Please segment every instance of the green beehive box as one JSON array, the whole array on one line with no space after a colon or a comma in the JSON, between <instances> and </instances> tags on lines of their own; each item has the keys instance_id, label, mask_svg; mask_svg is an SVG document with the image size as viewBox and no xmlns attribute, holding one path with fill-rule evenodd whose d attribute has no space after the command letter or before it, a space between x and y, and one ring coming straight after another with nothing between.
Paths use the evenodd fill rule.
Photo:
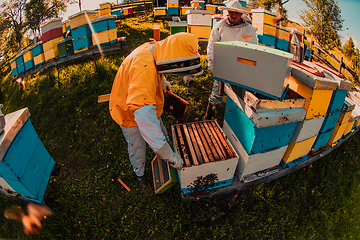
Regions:
<instances>
[{"instance_id":1,"label":"green beehive box","mask_svg":"<svg viewBox=\"0 0 360 240\"><path fill-rule=\"evenodd\" d=\"M173 22L169 22L170 29L170 33L173 34L175 34L181 32L187 32L187 22L185 21L171 21Z\"/></svg>"},{"instance_id":2,"label":"green beehive box","mask_svg":"<svg viewBox=\"0 0 360 240\"><path fill-rule=\"evenodd\" d=\"M57 42L56 42L58 49L59 57L63 57L73 53L74 51L73 46L72 39L66 40L67 39L63 39Z\"/></svg>"},{"instance_id":3,"label":"green beehive box","mask_svg":"<svg viewBox=\"0 0 360 240\"><path fill-rule=\"evenodd\" d=\"M172 167L165 161L161 159L157 156L155 156L152 162L152 169L153 175L154 189L156 194L161 194L163 193L172 186L178 182L177 174L176 170Z\"/></svg>"}]
</instances>

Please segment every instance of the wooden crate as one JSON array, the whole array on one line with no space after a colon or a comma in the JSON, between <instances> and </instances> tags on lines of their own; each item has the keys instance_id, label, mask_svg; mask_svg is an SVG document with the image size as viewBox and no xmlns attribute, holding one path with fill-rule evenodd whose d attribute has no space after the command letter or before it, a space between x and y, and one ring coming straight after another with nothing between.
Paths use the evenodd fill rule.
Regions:
<instances>
[{"instance_id":1,"label":"wooden crate","mask_svg":"<svg viewBox=\"0 0 360 240\"><path fill-rule=\"evenodd\" d=\"M243 41L231 41L227 42L218 42L214 43L214 79L232 84L246 89L251 91L260 93L273 99L281 100L285 97L288 85L288 77L290 73L291 67L292 54L282 51L264 46L242 42Z\"/></svg>"},{"instance_id":2,"label":"wooden crate","mask_svg":"<svg viewBox=\"0 0 360 240\"><path fill-rule=\"evenodd\" d=\"M225 119L224 123L223 130L239 156L239 159L236 170L236 174L241 182L247 176L267 169L275 167L279 165L284 154L288 146L284 146L280 148L262 153L253 154L249 155L229 125Z\"/></svg>"},{"instance_id":3,"label":"wooden crate","mask_svg":"<svg viewBox=\"0 0 360 240\"><path fill-rule=\"evenodd\" d=\"M184 159L184 167L178 171L179 181L182 193L186 194L190 193L195 194L200 191L204 190L217 188L230 185L232 182L238 159L239 158L236 152L218 124L215 120L181 124L172 125L171 127L174 146L174 150Z\"/></svg>"},{"instance_id":4,"label":"wooden crate","mask_svg":"<svg viewBox=\"0 0 360 240\"><path fill-rule=\"evenodd\" d=\"M48 182L55 163L43 145L31 123L29 118L30 114L27 108L25 108L6 115L5 118L6 123L4 132L0 136L0 186L14 197L20 195L23 199L27 199L38 203L42 203L46 188Z\"/></svg>"}]
</instances>

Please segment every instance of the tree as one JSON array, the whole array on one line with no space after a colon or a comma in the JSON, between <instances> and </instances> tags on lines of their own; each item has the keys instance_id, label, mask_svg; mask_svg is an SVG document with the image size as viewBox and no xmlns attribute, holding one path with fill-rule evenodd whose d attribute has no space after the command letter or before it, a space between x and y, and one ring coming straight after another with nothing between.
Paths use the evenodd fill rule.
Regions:
<instances>
[{"instance_id":1,"label":"tree","mask_svg":"<svg viewBox=\"0 0 360 240\"><path fill-rule=\"evenodd\" d=\"M351 59L351 58L355 53L355 45L351 37L350 37L344 45L343 48L343 53L344 53L346 57Z\"/></svg>"},{"instance_id":2,"label":"tree","mask_svg":"<svg viewBox=\"0 0 360 240\"><path fill-rule=\"evenodd\" d=\"M307 10L301 11L300 16L304 22L304 26L309 34L313 34L317 42L323 47L331 49L341 46L341 43L338 31L342 30L343 25L342 24L344 20L341 17L341 11L336 0L303 0L307 7Z\"/></svg>"},{"instance_id":3,"label":"tree","mask_svg":"<svg viewBox=\"0 0 360 240\"><path fill-rule=\"evenodd\" d=\"M52 18L59 17L59 15L66 11L67 7L66 3L70 2L67 0L63 1L59 0L30 0L25 7L26 27L32 31L35 37L38 32L40 35L40 28L41 24Z\"/></svg>"},{"instance_id":4,"label":"tree","mask_svg":"<svg viewBox=\"0 0 360 240\"><path fill-rule=\"evenodd\" d=\"M284 0L286 1L280 0L250 0L250 4L260 7L262 7L267 10L271 11L273 10L277 10L277 15L275 24L280 21L285 20L286 23L287 21L287 10L282 6L290 0Z\"/></svg>"}]
</instances>

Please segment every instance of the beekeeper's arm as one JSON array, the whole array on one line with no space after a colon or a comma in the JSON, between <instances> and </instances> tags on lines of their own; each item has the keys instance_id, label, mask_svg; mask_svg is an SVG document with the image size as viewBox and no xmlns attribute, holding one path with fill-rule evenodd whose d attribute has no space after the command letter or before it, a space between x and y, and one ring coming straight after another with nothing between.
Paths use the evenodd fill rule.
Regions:
<instances>
[{"instance_id":1,"label":"beekeeper's arm","mask_svg":"<svg viewBox=\"0 0 360 240\"><path fill-rule=\"evenodd\" d=\"M174 168L181 169L183 165L183 160L178 154L173 151L167 142L164 134L161 129L160 120L157 118L155 106L153 105L147 105L142 107L134 112L135 120L142 136L156 154L162 159L170 163Z\"/></svg>"},{"instance_id":2,"label":"beekeeper's arm","mask_svg":"<svg viewBox=\"0 0 360 240\"><path fill-rule=\"evenodd\" d=\"M220 29L220 22L218 22L214 27L211 32L208 42L207 51L208 69L208 71L211 73L209 74L213 74L213 48L214 42L218 42L221 40Z\"/></svg>"}]
</instances>

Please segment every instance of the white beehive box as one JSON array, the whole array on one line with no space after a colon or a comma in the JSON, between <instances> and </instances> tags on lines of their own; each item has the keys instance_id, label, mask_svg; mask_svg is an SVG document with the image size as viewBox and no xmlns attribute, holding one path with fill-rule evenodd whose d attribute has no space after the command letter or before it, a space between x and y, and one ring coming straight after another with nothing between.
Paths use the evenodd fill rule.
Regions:
<instances>
[{"instance_id":1,"label":"white beehive box","mask_svg":"<svg viewBox=\"0 0 360 240\"><path fill-rule=\"evenodd\" d=\"M280 99L282 100L286 93L288 82L287 78L290 74L293 55L289 53L268 47L247 43L240 41L230 41L228 42L218 42L214 43L214 79L232 84L252 91L257 92L274 99Z\"/></svg>"},{"instance_id":2,"label":"white beehive box","mask_svg":"<svg viewBox=\"0 0 360 240\"><path fill-rule=\"evenodd\" d=\"M295 143L317 136L320 131L322 125L325 118L325 116L321 116L321 117L311 119L307 119L300 122L298 124L293 135L292 139Z\"/></svg>"},{"instance_id":3,"label":"white beehive box","mask_svg":"<svg viewBox=\"0 0 360 240\"><path fill-rule=\"evenodd\" d=\"M62 28L62 18L55 18L51 19L45 23L41 26L41 34L43 34L53 29L60 28Z\"/></svg>"},{"instance_id":4,"label":"white beehive box","mask_svg":"<svg viewBox=\"0 0 360 240\"><path fill-rule=\"evenodd\" d=\"M186 11L188 25L197 26L212 26L212 17L213 11L203 10L190 10Z\"/></svg>"},{"instance_id":5,"label":"white beehive box","mask_svg":"<svg viewBox=\"0 0 360 240\"><path fill-rule=\"evenodd\" d=\"M241 182L246 176L268 169L275 167L279 165L284 154L288 146L284 146L275 150L263 153L249 155L243 147L240 141L233 132L229 125L224 120L223 132L227 135L229 140L232 144L239 155L239 159L238 164L236 170L236 174L239 178Z\"/></svg>"},{"instance_id":6,"label":"white beehive box","mask_svg":"<svg viewBox=\"0 0 360 240\"><path fill-rule=\"evenodd\" d=\"M179 181L182 193L185 194L199 191L207 189L212 189L231 185L239 157L231 144L215 120L208 121L173 125L171 128L174 146L174 150L184 159L185 165L178 173Z\"/></svg>"}]
</instances>

